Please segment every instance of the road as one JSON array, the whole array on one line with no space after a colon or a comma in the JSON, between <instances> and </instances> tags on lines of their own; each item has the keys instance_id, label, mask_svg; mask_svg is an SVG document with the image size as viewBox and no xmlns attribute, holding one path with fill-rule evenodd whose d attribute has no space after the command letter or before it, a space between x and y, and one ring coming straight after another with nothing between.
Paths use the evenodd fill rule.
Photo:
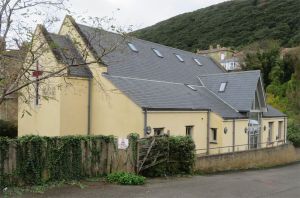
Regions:
<instances>
[{"instance_id":1,"label":"road","mask_svg":"<svg viewBox=\"0 0 300 198\"><path fill-rule=\"evenodd\" d=\"M181 178L157 179L148 180L147 184L143 186L125 186L106 184L101 182L93 183L88 183L88 187L81 189L79 187L71 186L67 186L49 190L43 194L26 194L21 197L28 198L39 198L43 197L50 198L95 198L99 197L120 198L146 198L150 197L161 198L166 198L170 197L175 198L195 198L193 197L202 198L265 198L269 197L276 198L300 198L300 163L283 167L264 170L247 171L204 176L197 176Z\"/></svg>"}]
</instances>

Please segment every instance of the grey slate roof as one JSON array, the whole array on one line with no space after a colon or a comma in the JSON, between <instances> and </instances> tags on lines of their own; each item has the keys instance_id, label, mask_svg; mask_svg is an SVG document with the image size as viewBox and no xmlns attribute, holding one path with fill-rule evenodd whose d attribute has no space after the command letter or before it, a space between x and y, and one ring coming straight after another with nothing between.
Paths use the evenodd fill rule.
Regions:
<instances>
[{"instance_id":1,"label":"grey slate roof","mask_svg":"<svg viewBox=\"0 0 300 198\"><path fill-rule=\"evenodd\" d=\"M225 118L243 118L243 115L235 111L216 97L209 91L204 87L198 86L194 86L195 91L185 85L181 83L174 83L157 81L115 76L107 75L103 75L108 79L123 92L132 100L139 106L143 108L156 109L174 109L197 110L211 110L215 112L221 116Z\"/></svg>"},{"instance_id":2,"label":"grey slate roof","mask_svg":"<svg viewBox=\"0 0 300 198\"><path fill-rule=\"evenodd\" d=\"M83 58L75 47L70 39L66 36L65 36L49 33L49 36L53 42L51 47L53 51L54 50L58 60L69 65L78 65L76 66L72 66L68 68L68 73L70 76L85 77L91 77L92 75L87 65L85 65L85 62Z\"/></svg>"},{"instance_id":3,"label":"grey slate roof","mask_svg":"<svg viewBox=\"0 0 300 198\"><path fill-rule=\"evenodd\" d=\"M200 85L197 76L206 74L219 73L225 72L223 68L215 64L210 58L189 52L180 50L154 43L134 38L126 38L126 41L121 35L78 24L80 30L91 44L93 49L108 67L108 73L111 75L133 77L144 79L151 79L172 82L177 82L198 85ZM118 44L117 49L103 57L103 47L108 48L112 48L117 42ZM139 52L134 52L127 47L127 42L131 42L135 45ZM158 49L163 54L164 58L158 57L152 50L152 48ZM180 62L174 54L179 54L184 60L184 62ZM192 58L197 58L204 66L199 66Z\"/></svg>"},{"instance_id":4,"label":"grey slate roof","mask_svg":"<svg viewBox=\"0 0 300 198\"><path fill-rule=\"evenodd\" d=\"M287 115L281 112L275 108L270 105L267 105L268 111L264 113L263 112L263 117L286 117Z\"/></svg>"},{"instance_id":5,"label":"grey slate roof","mask_svg":"<svg viewBox=\"0 0 300 198\"><path fill-rule=\"evenodd\" d=\"M254 71L236 72L220 74L214 74L202 76L199 76L204 85L210 90L229 104L236 109L240 111L251 111L252 103L255 97L255 92L259 81L260 75L260 71L256 70ZM219 92L219 89L222 82L228 82L226 87L225 92Z\"/></svg>"}]
</instances>

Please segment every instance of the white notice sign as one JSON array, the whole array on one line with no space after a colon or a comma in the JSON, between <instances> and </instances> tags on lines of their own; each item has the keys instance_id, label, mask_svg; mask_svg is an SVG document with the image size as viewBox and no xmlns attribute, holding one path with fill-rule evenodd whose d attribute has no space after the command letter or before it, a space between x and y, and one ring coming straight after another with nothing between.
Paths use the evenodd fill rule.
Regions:
<instances>
[{"instance_id":1,"label":"white notice sign","mask_svg":"<svg viewBox=\"0 0 300 198\"><path fill-rule=\"evenodd\" d=\"M118 138L118 149L120 149L124 150L128 148L129 144L129 143L128 139L124 138Z\"/></svg>"}]
</instances>

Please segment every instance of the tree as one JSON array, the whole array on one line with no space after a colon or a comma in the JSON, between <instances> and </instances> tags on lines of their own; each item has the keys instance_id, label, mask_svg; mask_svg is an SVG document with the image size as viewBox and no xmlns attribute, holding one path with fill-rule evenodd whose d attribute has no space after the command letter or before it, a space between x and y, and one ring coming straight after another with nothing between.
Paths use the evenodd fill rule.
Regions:
<instances>
[{"instance_id":1,"label":"tree","mask_svg":"<svg viewBox=\"0 0 300 198\"><path fill-rule=\"evenodd\" d=\"M37 83L42 83L47 84L46 80L53 77L64 76L69 68L77 66L80 67L95 62L102 63L102 57L107 55L116 49L120 43L120 39L114 43L104 46L99 41L99 46L102 50L102 54L98 54L98 58L92 62L79 63L75 60L79 57L69 57L71 60L62 67L52 68L51 71L44 72L42 76L38 75L35 79L30 76L38 73L38 69L34 69L40 57L49 50L47 37L45 42L33 45L34 40L43 40L38 38L38 34L29 28L26 27L29 22L29 18L42 17L46 14L42 14L38 10L48 7L52 9L58 9L64 11L68 11L65 7L65 0L6 0L2 1L0 13L0 29L2 48L0 51L0 69L1 73L0 80L0 105L4 102L5 98L17 93L22 94L19 91L24 88L28 89L28 93L25 97L31 97L33 93L29 91L30 87L34 89ZM94 34L100 34L104 27L109 25L109 29L121 34L122 41L126 38L123 30L112 25L113 19L108 17L100 18L93 18L81 18L82 23L89 23L96 28ZM45 16L46 25L51 27L58 19L55 17L49 17L47 12L47 18ZM13 54L5 47L6 43L17 47L18 51L17 53ZM51 43L50 49L51 47L55 51L60 50L67 54L69 53L63 49L57 49L56 43ZM82 49L78 54L82 55L85 59L86 49ZM41 31L47 32L43 26L39 26ZM91 35L90 39L94 39L95 35ZM36 23L35 18L32 22ZM30 40L32 42L23 42Z\"/></svg>"}]
</instances>

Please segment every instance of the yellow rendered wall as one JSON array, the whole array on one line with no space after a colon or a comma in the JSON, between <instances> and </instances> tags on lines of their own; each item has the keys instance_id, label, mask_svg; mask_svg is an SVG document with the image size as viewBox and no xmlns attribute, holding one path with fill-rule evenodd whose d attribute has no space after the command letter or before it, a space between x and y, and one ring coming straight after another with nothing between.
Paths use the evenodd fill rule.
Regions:
<instances>
[{"instance_id":1,"label":"yellow rendered wall","mask_svg":"<svg viewBox=\"0 0 300 198\"><path fill-rule=\"evenodd\" d=\"M73 41L80 52L86 51L86 61L93 74L92 84L91 107L91 134L96 135L114 135L120 137L125 137L131 133L137 133L143 136L144 120L143 110L131 100L113 85L112 83L102 76L102 72L107 72L107 68L96 62L96 60L92 53L87 49L85 44L80 35L70 22L70 18L66 17L60 30L59 34L64 35L68 35Z\"/></svg>"},{"instance_id":2,"label":"yellow rendered wall","mask_svg":"<svg viewBox=\"0 0 300 198\"><path fill-rule=\"evenodd\" d=\"M69 135L87 135L87 129L88 123L87 125L88 113L88 79L72 78L62 78L61 94L61 98L60 103L61 103L60 110L61 125L60 126L61 136Z\"/></svg>"},{"instance_id":3,"label":"yellow rendered wall","mask_svg":"<svg viewBox=\"0 0 300 198\"><path fill-rule=\"evenodd\" d=\"M196 145L196 149L204 149L197 152L200 153L205 153L206 151L207 128L207 112L195 112L193 111L189 112L175 111L177 112L157 111L153 111L155 112L148 111L147 116L147 126L150 126L152 129L151 135L153 135L153 128L164 128L165 133L169 132L171 136L186 136L186 126L193 126L193 139Z\"/></svg>"},{"instance_id":4,"label":"yellow rendered wall","mask_svg":"<svg viewBox=\"0 0 300 198\"><path fill-rule=\"evenodd\" d=\"M25 97L19 97L18 101L19 105L18 110L18 136L28 135L33 134L33 135L50 136L58 136L60 133L60 91L59 86L61 81L61 77L53 77L44 81L44 83L40 83L40 94L42 95L44 89L52 90L52 95L47 98L49 99L40 98L40 105L35 105L34 99L35 95L35 91L33 86L31 85L21 90L21 92ZM63 67L58 64L54 56L50 50L45 39L41 33L39 27L38 27L35 33L35 38L33 41L33 50L37 47L36 53L40 55L38 55L39 64L43 71L50 70L54 68ZM35 63L31 66L35 69ZM30 54L29 54L27 58L30 58ZM24 99L27 99L26 103Z\"/></svg>"},{"instance_id":5,"label":"yellow rendered wall","mask_svg":"<svg viewBox=\"0 0 300 198\"><path fill-rule=\"evenodd\" d=\"M284 140L284 134L288 133L287 132L287 128L286 130L287 124L287 123L284 124L284 120L285 122L288 121L283 118L284 117L279 117L277 118L262 118L261 133L261 142L265 144L262 145L262 147L268 147L275 146L278 144L282 144ZM276 136L278 136L278 123L279 121L283 121L282 130L282 135L280 141L281 139L282 143L278 143L275 141L279 141L280 140L276 140ZM272 141L273 143L268 144L268 138L269 122L273 122L273 132ZM285 133L284 131L285 129Z\"/></svg>"},{"instance_id":6,"label":"yellow rendered wall","mask_svg":"<svg viewBox=\"0 0 300 198\"><path fill-rule=\"evenodd\" d=\"M235 145L238 145L235 147L235 151L239 151L248 150L248 132L249 131L245 132L245 128L248 128L248 120L244 119L245 120L241 119L235 121ZM242 146L237 146L240 145Z\"/></svg>"}]
</instances>

